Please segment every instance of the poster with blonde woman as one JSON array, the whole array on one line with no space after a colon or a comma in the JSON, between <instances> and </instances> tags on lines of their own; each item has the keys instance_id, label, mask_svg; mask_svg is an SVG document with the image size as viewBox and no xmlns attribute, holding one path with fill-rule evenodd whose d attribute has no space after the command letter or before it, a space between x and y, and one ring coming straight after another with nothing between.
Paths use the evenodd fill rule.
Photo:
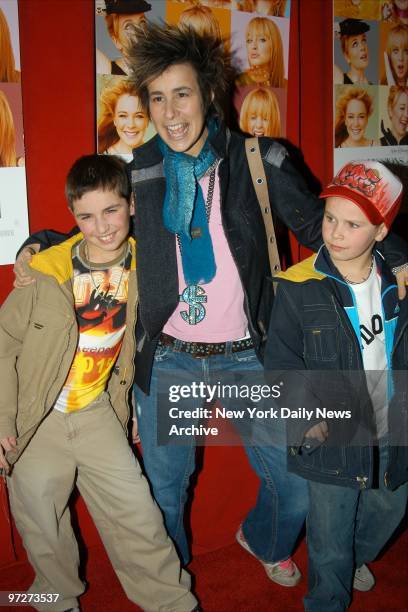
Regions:
<instances>
[{"instance_id":1,"label":"poster with blonde woman","mask_svg":"<svg viewBox=\"0 0 408 612\"><path fill-rule=\"evenodd\" d=\"M381 26L381 43L382 69L381 84L386 85L398 85L403 86L408 85L408 25L401 24L391 25L384 22Z\"/></svg>"},{"instance_id":2,"label":"poster with blonde woman","mask_svg":"<svg viewBox=\"0 0 408 612\"><path fill-rule=\"evenodd\" d=\"M381 115L381 137L380 142L382 146L404 146L408 145L408 86L402 86L394 85L389 88L382 88L380 101ZM406 151L406 159L408 159L408 148Z\"/></svg>"},{"instance_id":3,"label":"poster with blonde woman","mask_svg":"<svg viewBox=\"0 0 408 612\"><path fill-rule=\"evenodd\" d=\"M98 153L103 154L119 155L127 160L131 159L132 150L144 143L148 139L146 134L149 124L149 119L146 110L142 107L141 102L134 87L126 77L112 76L98 76L98 105L97 114L98 118L97 131L97 143Z\"/></svg>"},{"instance_id":4,"label":"poster with blonde woman","mask_svg":"<svg viewBox=\"0 0 408 612\"><path fill-rule=\"evenodd\" d=\"M229 9L234 8L234 0L203 0L203 4L204 4L212 8L220 8Z\"/></svg>"},{"instance_id":5,"label":"poster with blonde woman","mask_svg":"<svg viewBox=\"0 0 408 612\"><path fill-rule=\"evenodd\" d=\"M289 4L290 0L242 0L236 2L236 8L242 11L259 13L257 14L279 17L289 17Z\"/></svg>"},{"instance_id":6,"label":"poster with blonde woman","mask_svg":"<svg viewBox=\"0 0 408 612\"><path fill-rule=\"evenodd\" d=\"M408 0L382 0L381 9L381 18L385 21L395 23L400 23L408 25Z\"/></svg>"},{"instance_id":7,"label":"poster with blonde woman","mask_svg":"<svg viewBox=\"0 0 408 612\"><path fill-rule=\"evenodd\" d=\"M380 20L380 0L334 0L333 15L340 17L348 17L356 19L375 20Z\"/></svg>"},{"instance_id":8,"label":"poster with blonde woman","mask_svg":"<svg viewBox=\"0 0 408 612\"><path fill-rule=\"evenodd\" d=\"M22 128L21 92L19 86L7 85L3 83L0 86L0 168L19 166L24 166L24 150Z\"/></svg>"},{"instance_id":9,"label":"poster with blonde woman","mask_svg":"<svg viewBox=\"0 0 408 612\"><path fill-rule=\"evenodd\" d=\"M281 115L280 107L278 97L281 97L281 104L284 110L286 109L284 90L277 90L276 94L272 89L260 86L252 89L244 88L240 95L241 100L237 100L236 105L240 108L239 115L239 126L242 132L252 136L260 137L265 136L278 138L282 136L282 125L284 125L284 119Z\"/></svg>"},{"instance_id":10,"label":"poster with blonde woman","mask_svg":"<svg viewBox=\"0 0 408 612\"><path fill-rule=\"evenodd\" d=\"M184 4L174 0L166 2L166 22L170 24L177 25L187 28L191 27L201 35L209 36L222 41L229 45L230 37L231 11L225 8L216 8L208 6L201 0L190 0Z\"/></svg>"},{"instance_id":11,"label":"poster with blonde woman","mask_svg":"<svg viewBox=\"0 0 408 612\"><path fill-rule=\"evenodd\" d=\"M236 85L257 85L280 88L287 86L287 80L289 21L283 18L261 17L254 17L250 14L236 12L232 17L233 47L233 57L241 71L236 80Z\"/></svg>"},{"instance_id":12,"label":"poster with blonde woman","mask_svg":"<svg viewBox=\"0 0 408 612\"><path fill-rule=\"evenodd\" d=\"M347 85L345 86L336 87L335 118L334 130L335 142L335 148L354 148L379 146L378 131L378 113L376 101L377 95L376 88L367 88Z\"/></svg>"},{"instance_id":13,"label":"poster with blonde woman","mask_svg":"<svg viewBox=\"0 0 408 612\"><path fill-rule=\"evenodd\" d=\"M16 83L20 81L20 65L19 42L18 17L18 11L17 2L12 0L0 0L0 82Z\"/></svg>"},{"instance_id":14,"label":"poster with blonde woman","mask_svg":"<svg viewBox=\"0 0 408 612\"><path fill-rule=\"evenodd\" d=\"M0 265L13 264L15 259L15 254L21 242L25 240L28 234L28 220L24 147L21 82L18 7L18 0L0 0Z\"/></svg>"}]
</instances>

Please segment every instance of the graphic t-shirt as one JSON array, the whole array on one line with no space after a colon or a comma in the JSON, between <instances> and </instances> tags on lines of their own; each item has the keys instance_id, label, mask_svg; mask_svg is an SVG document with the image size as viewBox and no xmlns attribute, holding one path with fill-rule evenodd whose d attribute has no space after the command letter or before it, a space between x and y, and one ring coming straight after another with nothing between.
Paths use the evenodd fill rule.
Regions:
<instances>
[{"instance_id":1,"label":"graphic t-shirt","mask_svg":"<svg viewBox=\"0 0 408 612\"><path fill-rule=\"evenodd\" d=\"M79 340L75 356L62 390L53 408L63 412L70 412L82 409L95 399L106 388L107 380L120 350L126 325L126 310L128 290L128 280L132 257L131 249L128 245L120 257L109 263L95 264L86 260L83 241L74 247L72 259L73 265L73 290L79 334Z\"/></svg>"},{"instance_id":2,"label":"graphic t-shirt","mask_svg":"<svg viewBox=\"0 0 408 612\"><path fill-rule=\"evenodd\" d=\"M360 338L364 368L366 372L367 385L373 404L378 438L383 437L387 431L387 372L388 368L385 344L385 336L381 292L381 278L374 265L369 277L365 282L352 286L356 301L360 325Z\"/></svg>"}]
</instances>

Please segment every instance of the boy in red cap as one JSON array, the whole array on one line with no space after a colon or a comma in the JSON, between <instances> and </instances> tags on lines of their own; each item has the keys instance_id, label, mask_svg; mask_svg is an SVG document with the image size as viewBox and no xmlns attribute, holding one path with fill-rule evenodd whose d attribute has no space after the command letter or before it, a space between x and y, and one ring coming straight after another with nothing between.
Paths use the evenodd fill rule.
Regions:
<instances>
[{"instance_id":1,"label":"boy in red cap","mask_svg":"<svg viewBox=\"0 0 408 612\"><path fill-rule=\"evenodd\" d=\"M404 516L408 492L407 403L406 397L408 358L408 300L399 301L393 276L374 246L384 239L398 211L402 195L402 183L383 165L375 160L346 163L321 195L326 201L322 230L324 244L317 254L277 275L278 287L269 333L264 364L268 370L279 370L282 382L281 417L287 418L288 446L288 469L308 480L310 507L307 522L307 534L309 561L309 591L304 600L306 611L339 612L350 605L352 588L364 591L372 589L376 582L366 564L376 558Z\"/></svg>"}]
</instances>

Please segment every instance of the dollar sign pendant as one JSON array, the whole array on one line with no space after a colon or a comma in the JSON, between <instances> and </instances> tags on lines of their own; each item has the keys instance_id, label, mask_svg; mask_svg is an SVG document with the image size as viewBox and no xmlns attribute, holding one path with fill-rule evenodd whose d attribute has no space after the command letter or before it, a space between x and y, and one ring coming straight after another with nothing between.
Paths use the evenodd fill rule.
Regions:
<instances>
[{"instance_id":1,"label":"dollar sign pendant","mask_svg":"<svg viewBox=\"0 0 408 612\"><path fill-rule=\"evenodd\" d=\"M182 319L190 325L195 325L202 321L206 314L206 310L202 304L207 302L207 297L203 288L198 285L190 285L185 288L180 297L180 301L186 303L189 307L188 311L186 310L180 312Z\"/></svg>"}]
</instances>

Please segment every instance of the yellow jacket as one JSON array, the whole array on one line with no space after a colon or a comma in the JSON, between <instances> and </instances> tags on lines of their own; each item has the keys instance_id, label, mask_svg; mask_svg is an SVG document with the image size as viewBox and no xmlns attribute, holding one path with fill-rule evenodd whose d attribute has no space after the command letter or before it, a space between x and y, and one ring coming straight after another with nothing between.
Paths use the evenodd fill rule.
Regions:
<instances>
[{"instance_id":1,"label":"yellow jacket","mask_svg":"<svg viewBox=\"0 0 408 612\"><path fill-rule=\"evenodd\" d=\"M82 239L82 234L77 234L72 238L33 257L31 266L36 282L21 289L13 289L0 310L0 438L17 436L17 448L7 453L7 461L11 464L17 460L43 420L52 408L65 381L76 352L78 340L78 328L75 315L72 287L72 247ZM135 270L135 240L129 238L133 254L127 302L126 328L120 353L111 374L107 389L114 409L122 425L126 428L129 416L128 392L133 381L135 342L134 334L137 302L137 286Z\"/></svg>"}]
</instances>

